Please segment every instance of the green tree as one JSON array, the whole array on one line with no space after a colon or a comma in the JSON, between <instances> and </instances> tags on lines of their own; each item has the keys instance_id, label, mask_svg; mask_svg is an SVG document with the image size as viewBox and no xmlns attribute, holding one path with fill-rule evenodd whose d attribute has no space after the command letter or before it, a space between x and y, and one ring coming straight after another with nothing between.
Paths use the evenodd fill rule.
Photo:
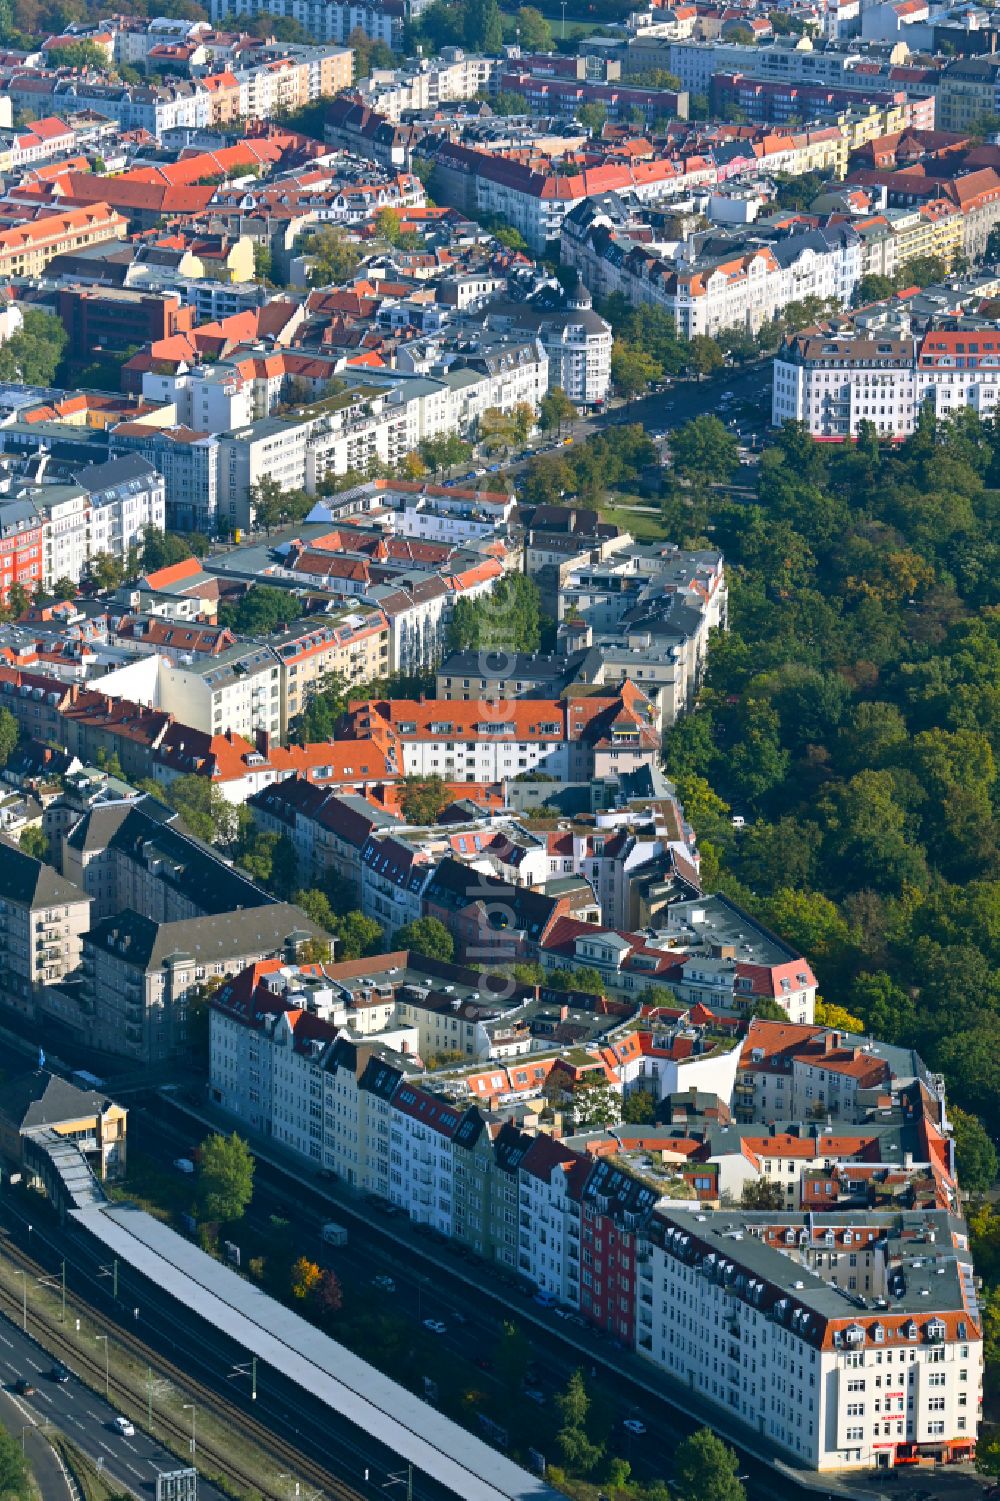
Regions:
<instances>
[{"instance_id":1,"label":"green tree","mask_svg":"<svg viewBox=\"0 0 1000 1501\"><path fill-rule=\"evenodd\" d=\"M499 90L496 95L489 99L490 106L494 113L501 116L511 116L524 115L528 113L528 105L524 94L511 90Z\"/></svg>"},{"instance_id":2,"label":"green tree","mask_svg":"<svg viewBox=\"0 0 1000 1501\"><path fill-rule=\"evenodd\" d=\"M687 363L692 372L700 378L714 373L723 367L725 362L719 343L714 339L701 334L690 337L687 350Z\"/></svg>"},{"instance_id":3,"label":"green tree","mask_svg":"<svg viewBox=\"0 0 1000 1501\"><path fill-rule=\"evenodd\" d=\"M895 289L895 284L891 278L877 273L869 273L859 279L852 296L852 303L856 308L872 303L882 301L890 297Z\"/></svg>"},{"instance_id":4,"label":"green tree","mask_svg":"<svg viewBox=\"0 0 1000 1501\"><path fill-rule=\"evenodd\" d=\"M502 22L497 0L464 0L463 11L463 31L465 44L471 51L488 55L496 55L501 51L503 44Z\"/></svg>"},{"instance_id":5,"label":"green tree","mask_svg":"<svg viewBox=\"0 0 1000 1501\"><path fill-rule=\"evenodd\" d=\"M622 1108L622 1121L627 1124L654 1124L656 1119L657 1103L655 1095L646 1088L630 1090L624 1097Z\"/></svg>"},{"instance_id":6,"label":"green tree","mask_svg":"<svg viewBox=\"0 0 1000 1501\"><path fill-rule=\"evenodd\" d=\"M19 841L19 848L26 854L45 863L49 862L51 854L49 841L40 825L28 825L20 832Z\"/></svg>"},{"instance_id":7,"label":"green tree","mask_svg":"<svg viewBox=\"0 0 1000 1501\"><path fill-rule=\"evenodd\" d=\"M219 623L242 635L272 636L284 628L303 613L302 601L291 591L259 583L251 585L236 604L226 602L220 605L217 616Z\"/></svg>"},{"instance_id":8,"label":"green tree","mask_svg":"<svg viewBox=\"0 0 1000 1501\"><path fill-rule=\"evenodd\" d=\"M522 575L508 575L501 579L491 593L470 600L460 596L456 601L446 635L448 650L485 650L529 653L538 651L541 643L540 593L534 580Z\"/></svg>"},{"instance_id":9,"label":"green tree","mask_svg":"<svg viewBox=\"0 0 1000 1501\"><path fill-rule=\"evenodd\" d=\"M337 937L336 958L338 962L354 960L380 952L383 941L383 930L379 923L358 910L352 910L334 917L332 930Z\"/></svg>"},{"instance_id":10,"label":"green tree","mask_svg":"<svg viewBox=\"0 0 1000 1501\"><path fill-rule=\"evenodd\" d=\"M454 956L455 946L453 937L446 927L435 917L424 917L413 920L396 931L392 941L393 950L410 950L422 956L444 962L451 962Z\"/></svg>"},{"instance_id":11,"label":"green tree","mask_svg":"<svg viewBox=\"0 0 1000 1501\"><path fill-rule=\"evenodd\" d=\"M30 1471L20 1444L13 1434L0 1427L0 1495L7 1501L28 1501L32 1494Z\"/></svg>"},{"instance_id":12,"label":"green tree","mask_svg":"<svg viewBox=\"0 0 1000 1501\"><path fill-rule=\"evenodd\" d=\"M741 1207L748 1210L778 1210L785 1207L785 1197L781 1184L765 1177L744 1182L741 1194Z\"/></svg>"},{"instance_id":13,"label":"green tree","mask_svg":"<svg viewBox=\"0 0 1000 1501\"><path fill-rule=\"evenodd\" d=\"M148 574L183 561L193 555L193 549L187 540L175 533L165 532L151 525L146 525L143 530L143 541L140 558L142 570Z\"/></svg>"},{"instance_id":14,"label":"green tree","mask_svg":"<svg viewBox=\"0 0 1000 1501\"><path fill-rule=\"evenodd\" d=\"M966 1193L986 1193L994 1186L998 1172L998 1161L996 1149L981 1121L975 1116L952 1105L948 1112L954 1136L957 1169L960 1185Z\"/></svg>"},{"instance_id":15,"label":"green tree","mask_svg":"<svg viewBox=\"0 0 1000 1501\"><path fill-rule=\"evenodd\" d=\"M305 235L301 246L302 252L313 259L314 263L309 278L313 287L325 287L346 282L354 275L361 261L360 245L351 240L347 232L339 226L325 225Z\"/></svg>"},{"instance_id":16,"label":"green tree","mask_svg":"<svg viewBox=\"0 0 1000 1501\"><path fill-rule=\"evenodd\" d=\"M273 258L269 244L257 241L254 245L254 279L264 284L271 283L273 276Z\"/></svg>"},{"instance_id":17,"label":"green tree","mask_svg":"<svg viewBox=\"0 0 1000 1501\"><path fill-rule=\"evenodd\" d=\"M564 423L572 423L577 415L576 408L560 385L552 385L539 404L539 426L543 432L557 432L561 434Z\"/></svg>"},{"instance_id":18,"label":"green tree","mask_svg":"<svg viewBox=\"0 0 1000 1501\"><path fill-rule=\"evenodd\" d=\"M328 897L319 889L311 888L297 891L293 898L295 905L299 906L318 926L329 932L333 932L337 920Z\"/></svg>"},{"instance_id":19,"label":"green tree","mask_svg":"<svg viewBox=\"0 0 1000 1501\"><path fill-rule=\"evenodd\" d=\"M627 402L643 395L652 383L662 378L663 372L656 360L644 349L617 338L612 345L611 366L611 377L613 385Z\"/></svg>"},{"instance_id":20,"label":"green tree","mask_svg":"<svg viewBox=\"0 0 1000 1501\"><path fill-rule=\"evenodd\" d=\"M77 583L64 576L55 581L52 587L52 592L57 599L67 601L74 599L78 591Z\"/></svg>"},{"instance_id":21,"label":"green tree","mask_svg":"<svg viewBox=\"0 0 1000 1501\"><path fill-rule=\"evenodd\" d=\"M177 778L163 787L155 783L150 791L176 811L191 834L208 844L231 846L238 835L238 818L236 808L208 778L194 773Z\"/></svg>"},{"instance_id":22,"label":"green tree","mask_svg":"<svg viewBox=\"0 0 1000 1501\"><path fill-rule=\"evenodd\" d=\"M521 47L527 53L547 53L553 50L553 34L551 25L537 8L530 6L521 6L516 12L514 17Z\"/></svg>"},{"instance_id":23,"label":"green tree","mask_svg":"<svg viewBox=\"0 0 1000 1501\"><path fill-rule=\"evenodd\" d=\"M400 799L403 814L408 823L417 825L434 824L442 810L450 799L447 783L437 774L425 777L410 775L403 778Z\"/></svg>"},{"instance_id":24,"label":"green tree","mask_svg":"<svg viewBox=\"0 0 1000 1501\"><path fill-rule=\"evenodd\" d=\"M210 1135L202 1144L199 1183L199 1199L201 1211L205 1218L214 1221L234 1221L242 1218L251 1200L253 1193L255 1163L247 1142L234 1132L227 1137L219 1134Z\"/></svg>"},{"instance_id":25,"label":"green tree","mask_svg":"<svg viewBox=\"0 0 1000 1501\"><path fill-rule=\"evenodd\" d=\"M68 344L68 336L60 320L54 315L37 308L31 308L23 313L23 326L0 347L0 380L35 386L51 386Z\"/></svg>"},{"instance_id":26,"label":"green tree","mask_svg":"<svg viewBox=\"0 0 1000 1501\"><path fill-rule=\"evenodd\" d=\"M372 222L372 226L376 235L393 246L397 245L401 236L400 215L390 207L385 206L376 213Z\"/></svg>"},{"instance_id":27,"label":"green tree","mask_svg":"<svg viewBox=\"0 0 1000 1501\"><path fill-rule=\"evenodd\" d=\"M0 709L0 767L5 767L18 743L20 731L18 722L10 710L4 707Z\"/></svg>"},{"instance_id":28,"label":"green tree","mask_svg":"<svg viewBox=\"0 0 1000 1501\"><path fill-rule=\"evenodd\" d=\"M670 453L675 472L688 482L722 481L729 478L738 461L737 442L717 416L702 414L681 425L670 437Z\"/></svg>"},{"instance_id":29,"label":"green tree","mask_svg":"<svg viewBox=\"0 0 1000 1501\"><path fill-rule=\"evenodd\" d=\"M582 104L575 113L581 124L595 136L600 136L607 119L607 109L605 104L599 101Z\"/></svg>"},{"instance_id":30,"label":"green tree","mask_svg":"<svg viewBox=\"0 0 1000 1501\"><path fill-rule=\"evenodd\" d=\"M745 1501L745 1490L738 1477L739 1467L736 1453L708 1428L702 1428L681 1442L675 1453L674 1470L680 1491L688 1501Z\"/></svg>"}]
</instances>

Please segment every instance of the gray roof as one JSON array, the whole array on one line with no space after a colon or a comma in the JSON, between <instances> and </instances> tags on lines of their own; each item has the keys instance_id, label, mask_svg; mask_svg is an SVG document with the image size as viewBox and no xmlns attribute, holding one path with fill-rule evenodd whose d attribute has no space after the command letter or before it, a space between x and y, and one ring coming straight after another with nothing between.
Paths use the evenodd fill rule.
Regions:
<instances>
[{"instance_id":1,"label":"gray roof","mask_svg":"<svg viewBox=\"0 0 1000 1501\"><path fill-rule=\"evenodd\" d=\"M129 908L96 924L84 938L85 947L110 951L125 964L147 971L159 968L173 960L191 957L202 963L283 951L289 940L329 937L300 908L288 903L275 903L265 906L164 923L157 922Z\"/></svg>"},{"instance_id":2,"label":"gray roof","mask_svg":"<svg viewBox=\"0 0 1000 1501\"><path fill-rule=\"evenodd\" d=\"M271 905L275 901L266 891L226 862L215 850L184 831L155 798L148 797L127 807L125 816L112 830L109 844L136 864L143 865L154 860L159 862L158 878L167 884L175 887L205 914ZM93 810L90 819L104 810Z\"/></svg>"},{"instance_id":3,"label":"gray roof","mask_svg":"<svg viewBox=\"0 0 1000 1501\"><path fill-rule=\"evenodd\" d=\"M21 851L16 843L5 836L0 836L0 897L17 906L35 910L90 901L86 893L73 883L65 879L51 866Z\"/></svg>"},{"instance_id":4,"label":"gray roof","mask_svg":"<svg viewBox=\"0 0 1000 1501\"><path fill-rule=\"evenodd\" d=\"M41 1069L17 1075L0 1084L0 1113L21 1132L101 1113L107 1096L78 1088L60 1077Z\"/></svg>"}]
</instances>

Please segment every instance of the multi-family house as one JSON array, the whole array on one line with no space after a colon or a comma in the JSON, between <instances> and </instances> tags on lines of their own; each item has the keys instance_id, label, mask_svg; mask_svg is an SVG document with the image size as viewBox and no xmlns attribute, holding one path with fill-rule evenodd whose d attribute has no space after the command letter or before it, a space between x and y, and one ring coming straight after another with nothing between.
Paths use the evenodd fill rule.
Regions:
<instances>
[{"instance_id":1,"label":"multi-family house","mask_svg":"<svg viewBox=\"0 0 1000 1501\"><path fill-rule=\"evenodd\" d=\"M569 695L560 700L529 699L486 702L379 700L352 706L346 721L347 733L368 735L395 746L398 764L405 775L440 775L451 781L495 782L532 771L546 772L557 781L584 781L621 774L656 764L659 744L652 704L628 679L615 695Z\"/></svg>"},{"instance_id":2,"label":"multi-family house","mask_svg":"<svg viewBox=\"0 0 1000 1501\"><path fill-rule=\"evenodd\" d=\"M25 1009L32 1016L32 1002L39 987L55 983L79 968L82 938L90 923L91 896L46 863L21 851L13 841L0 835L0 931L5 979L4 991L7 1004Z\"/></svg>"},{"instance_id":3,"label":"multi-family house","mask_svg":"<svg viewBox=\"0 0 1000 1501\"><path fill-rule=\"evenodd\" d=\"M278 956L294 961L300 945L310 939L333 943L298 907L272 902L258 907L169 922L158 922L128 908L99 922L84 936L80 1004L88 1020L88 1033L95 1047L145 1063L160 1062L185 1051L190 1044L189 1025L192 1005L198 1000L200 987L209 979L237 974L249 964Z\"/></svg>"},{"instance_id":4,"label":"multi-family house","mask_svg":"<svg viewBox=\"0 0 1000 1501\"><path fill-rule=\"evenodd\" d=\"M581 1282L581 1190L592 1165L591 1160L544 1133L536 1136L521 1163L519 1175L519 1220L518 1269L542 1291L549 1294L564 1306L579 1307Z\"/></svg>"}]
</instances>

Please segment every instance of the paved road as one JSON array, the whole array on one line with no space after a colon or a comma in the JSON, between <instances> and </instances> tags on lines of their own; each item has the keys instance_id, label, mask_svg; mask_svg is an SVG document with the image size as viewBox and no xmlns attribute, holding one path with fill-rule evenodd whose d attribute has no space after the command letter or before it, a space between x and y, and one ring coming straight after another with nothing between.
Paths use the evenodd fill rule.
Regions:
<instances>
[{"instance_id":1,"label":"paved road","mask_svg":"<svg viewBox=\"0 0 1000 1501\"><path fill-rule=\"evenodd\" d=\"M42 1441L40 1431L49 1425L59 1430L116 1481L142 1497L155 1495L157 1472L180 1468L183 1462L137 1429L133 1438L115 1432L111 1423L119 1411L73 1376L64 1384L51 1379L52 1359L36 1341L8 1319L0 1315L0 1379L3 1383L3 1421L16 1434L24 1428L26 1446L46 1501L63 1501L67 1491L50 1446ZM202 1479L199 1484L199 1501L226 1501L221 1492ZM35 1395L24 1397L14 1394L12 1387L22 1377L35 1385ZM39 1430L31 1448L33 1430ZM138 1413L125 1413L136 1420Z\"/></svg>"},{"instance_id":2,"label":"paved road","mask_svg":"<svg viewBox=\"0 0 1000 1501\"><path fill-rule=\"evenodd\" d=\"M20 1441L44 1501L74 1501L68 1480L51 1445L44 1436L42 1428L22 1400L17 1398L0 1386L0 1424L16 1439Z\"/></svg>"},{"instance_id":3,"label":"paved road","mask_svg":"<svg viewBox=\"0 0 1000 1501\"><path fill-rule=\"evenodd\" d=\"M111 1278L101 1274L107 1258L103 1249L74 1229L65 1230L33 1213L29 1253L45 1267L53 1269L66 1259L68 1288L98 1308L107 1308L107 1321L129 1327L151 1348L247 1412L302 1453L360 1491L366 1469L371 1471L372 1496L380 1495L381 1480L398 1470L398 1456L271 1368L259 1368L257 1398L252 1400L247 1379L231 1379L235 1366L247 1359L244 1349L224 1334L209 1327L120 1262L117 1301L112 1296ZM0 1196L0 1219L18 1245L29 1250L29 1234L22 1208L13 1195ZM415 1473L413 1501L454 1501L453 1492ZM68 1392L71 1400L84 1389L73 1382L66 1386L39 1380L37 1400L57 1402ZM94 1457L100 1456L102 1439L113 1448L116 1439L98 1426ZM220 1494L201 1482L198 1490L202 1501L224 1501ZM65 1431L82 1446L87 1425L72 1423ZM105 1406L87 1393L90 1409ZM47 1358L35 1351L35 1364L42 1367ZM124 1445L141 1443L138 1437L117 1442ZM134 1489L143 1494L138 1478L133 1478ZM109 1409L102 1420L109 1422L114 1415ZM178 1462L170 1456L169 1465L176 1468ZM284 1201L276 1209L288 1212ZM29 1291L29 1330L32 1297Z\"/></svg>"},{"instance_id":4,"label":"paved road","mask_svg":"<svg viewBox=\"0 0 1000 1501\"><path fill-rule=\"evenodd\" d=\"M633 1353L616 1349L589 1327L581 1329L536 1306L527 1294L498 1284L497 1269L478 1267L457 1254L455 1245L433 1243L414 1233L405 1219L378 1217L360 1198L338 1185L303 1180L297 1165L294 1178L258 1156L251 1223L277 1212L299 1225L305 1253L334 1266L349 1298L351 1287L383 1272L392 1276L397 1290L390 1296L395 1311L415 1319L432 1316L447 1324L435 1350L467 1356L471 1347L488 1357L494 1352L504 1320L515 1318L528 1336L539 1375L530 1384L547 1396L540 1432L551 1432L554 1393L563 1390L573 1369L599 1368L614 1420L637 1415L647 1423L648 1434L634 1439L622 1433L618 1443L638 1479L670 1479L677 1445L697 1425L639 1382L657 1385L656 1375ZM132 1108L129 1131L144 1150L166 1162L202 1134L197 1128L158 1113L154 1124L145 1110ZM901 1501L910 1501L926 1486L936 1487L954 1501L978 1501L982 1483L953 1470L942 1475L901 1476L890 1490ZM750 1501L788 1500L808 1494L760 1463L743 1458ZM317 1229L327 1217L349 1226L349 1245L335 1250L321 1245ZM821 1486L820 1495L874 1494L867 1476L841 1487L833 1476ZM510 1402L509 1392L487 1372L478 1384L496 1391L499 1415Z\"/></svg>"}]
</instances>

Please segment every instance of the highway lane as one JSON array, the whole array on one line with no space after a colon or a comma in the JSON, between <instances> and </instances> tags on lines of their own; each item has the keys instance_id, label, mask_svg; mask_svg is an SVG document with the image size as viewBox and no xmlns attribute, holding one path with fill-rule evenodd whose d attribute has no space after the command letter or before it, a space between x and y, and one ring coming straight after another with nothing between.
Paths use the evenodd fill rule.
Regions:
<instances>
[{"instance_id":1,"label":"highway lane","mask_svg":"<svg viewBox=\"0 0 1000 1501\"><path fill-rule=\"evenodd\" d=\"M253 1204L247 1215L249 1225L263 1230L271 1214L286 1218L297 1227L296 1250L336 1270L349 1299L353 1288L370 1286L375 1275L389 1274L397 1285L394 1294L380 1294L393 1311L413 1320L415 1335L423 1317L439 1318L447 1327L443 1336L422 1335L431 1377L435 1360L450 1356L493 1356L506 1321L518 1322L529 1342L533 1372L527 1386L545 1396L545 1406L538 1416L539 1446L553 1462L557 1459L551 1440L557 1417L553 1399L577 1368L583 1367L603 1406L606 1420L618 1426L624 1418L639 1416L647 1423L648 1434L636 1437L620 1430L614 1447L629 1460L638 1479L670 1478L676 1447L696 1426L656 1396L628 1382L627 1362L639 1360L588 1326L581 1328L534 1304L529 1294L500 1282L496 1268L476 1265L461 1257L454 1243L431 1241L415 1233L404 1217L385 1218L340 1185L305 1177L297 1180L258 1157ZM159 1097L155 1119L133 1104L130 1121L132 1144L164 1165L188 1150L204 1133L193 1124L163 1117ZM476 1370L475 1384L497 1403L487 1413L502 1424L512 1396L494 1372ZM320 1240L320 1226L327 1219L341 1223L350 1231L347 1248L328 1247ZM750 1495L773 1501L773 1475L750 1464Z\"/></svg>"},{"instance_id":2,"label":"highway lane","mask_svg":"<svg viewBox=\"0 0 1000 1501\"><path fill-rule=\"evenodd\" d=\"M184 1463L137 1427L134 1436L128 1437L114 1430L113 1419L121 1412L78 1380L74 1373L65 1384L52 1379L53 1359L38 1342L13 1322L0 1314L0 1377L7 1402L20 1416L11 1426L14 1432L26 1425L43 1430L50 1425L67 1436L79 1449L122 1485L141 1496L155 1495L157 1472L180 1469ZM225 1501L223 1493L202 1478L199 1482L200 1501ZM18 1379L25 1379L35 1387L33 1395L19 1396L12 1390ZM59 1491L43 1488L44 1501L60 1501ZM123 1415L139 1422L139 1413L126 1411Z\"/></svg>"},{"instance_id":3,"label":"highway lane","mask_svg":"<svg viewBox=\"0 0 1000 1501\"><path fill-rule=\"evenodd\" d=\"M33 1212L30 1234L26 1214L12 1195L0 1196L0 1218L17 1244L48 1269L67 1259L67 1286L96 1307L107 1310L107 1319L138 1335L150 1347L293 1445L298 1452L354 1487L362 1489L366 1469L373 1477L390 1475L400 1462L393 1452L270 1368L259 1367L256 1400L252 1397L248 1375L235 1375L237 1365L246 1366L245 1350L222 1332L208 1327L125 1265L118 1264L118 1299L113 1298L112 1279L103 1249L74 1228L64 1230ZM454 1501L453 1493L415 1472L413 1491L414 1501ZM32 1310L29 1291L29 1329Z\"/></svg>"}]
</instances>

